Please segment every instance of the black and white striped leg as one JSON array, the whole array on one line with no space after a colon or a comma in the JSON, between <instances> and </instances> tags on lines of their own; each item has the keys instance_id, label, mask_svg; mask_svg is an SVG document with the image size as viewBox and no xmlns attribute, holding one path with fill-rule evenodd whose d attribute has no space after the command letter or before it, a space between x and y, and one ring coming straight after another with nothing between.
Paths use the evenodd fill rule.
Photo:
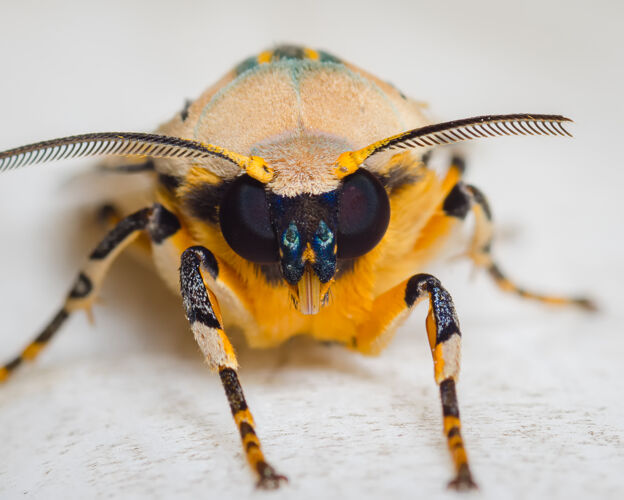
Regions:
<instances>
[{"instance_id":1,"label":"black and white striped leg","mask_svg":"<svg viewBox=\"0 0 624 500\"><path fill-rule=\"evenodd\" d=\"M237 373L238 363L232 346L225 333L217 300L208 283L219 281L219 268L217 260L209 250L199 245L186 249L182 254L180 272L180 286L183 302L191 329L209 367L214 371L218 371L235 422L238 428L247 460L258 479L257 486L264 489L276 489L282 481L287 481L286 477L278 474L272 466L267 463L261 449L260 442L256 434L254 420L245 400Z\"/></svg>"},{"instance_id":2,"label":"black and white striped leg","mask_svg":"<svg viewBox=\"0 0 624 500\"><path fill-rule=\"evenodd\" d=\"M405 288L405 302L410 308L424 298L429 298L429 311L425 322L434 363L434 378L439 385L442 407L444 431L457 476L449 484L450 488L464 490L476 488L470 469L461 433L461 424L455 386L460 367L461 345L461 334L459 323L451 296L442 286L438 279L428 274L420 274L412 277Z\"/></svg>"},{"instance_id":3,"label":"black and white striped leg","mask_svg":"<svg viewBox=\"0 0 624 500\"><path fill-rule=\"evenodd\" d=\"M111 264L124 248L128 246L143 230L147 231L154 242L161 241L178 230L180 226L174 215L159 204L155 204L153 207L142 209L121 220L101 241L90 255L85 267L80 271L62 307L38 336L18 355L0 369L0 381L6 380L16 368L26 361L33 360L49 342L72 312L81 309L86 310L90 315L90 309L94 301Z\"/></svg>"}]
</instances>

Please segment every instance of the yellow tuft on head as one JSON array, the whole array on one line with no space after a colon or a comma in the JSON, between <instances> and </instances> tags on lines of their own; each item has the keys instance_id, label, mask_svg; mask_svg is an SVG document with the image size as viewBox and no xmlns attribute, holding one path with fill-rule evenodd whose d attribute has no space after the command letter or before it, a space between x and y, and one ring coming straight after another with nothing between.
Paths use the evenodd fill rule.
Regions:
<instances>
[{"instance_id":1,"label":"yellow tuft on head","mask_svg":"<svg viewBox=\"0 0 624 500\"><path fill-rule=\"evenodd\" d=\"M339 179L341 179L355 172L359 167L362 162L360 160L356 152L348 151L341 154L336 162L336 168L334 171L335 176Z\"/></svg>"},{"instance_id":2,"label":"yellow tuft on head","mask_svg":"<svg viewBox=\"0 0 624 500\"><path fill-rule=\"evenodd\" d=\"M256 156L251 156L245 164L244 167L247 174L251 177L265 184L271 181L274 175L274 171L266 162L263 158Z\"/></svg>"}]
</instances>

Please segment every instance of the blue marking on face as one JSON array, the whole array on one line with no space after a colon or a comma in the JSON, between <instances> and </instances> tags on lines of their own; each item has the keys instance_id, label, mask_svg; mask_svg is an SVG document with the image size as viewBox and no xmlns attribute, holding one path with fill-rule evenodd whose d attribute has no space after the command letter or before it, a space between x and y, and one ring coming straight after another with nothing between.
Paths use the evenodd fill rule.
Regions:
<instances>
[{"instance_id":1,"label":"blue marking on face","mask_svg":"<svg viewBox=\"0 0 624 500\"><path fill-rule=\"evenodd\" d=\"M297 284L304 274L306 265L309 265L321 283L328 283L336 273L336 247L337 199L337 192L328 192L318 195L303 194L293 197L285 197L269 194L269 203L272 223L277 234L280 253L280 262L283 276L286 281L292 285ZM304 261L303 256L308 245L314 254L310 261Z\"/></svg>"},{"instance_id":2,"label":"blue marking on face","mask_svg":"<svg viewBox=\"0 0 624 500\"><path fill-rule=\"evenodd\" d=\"M282 271L287 282L294 284L300 280L304 273L305 265L302 259L303 253L305 247L298 229L292 220L282 234L279 244L281 255Z\"/></svg>"},{"instance_id":3,"label":"blue marking on face","mask_svg":"<svg viewBox=\"0 0 624 500\"><path fill-rule=\"evenodd\" d=\"M336 271L336 241L335 234L323 220L321 220L311 242L311 246L316 258L313 268L321 283L325 283L331 280Z\"/></svg>"}]
</instances>

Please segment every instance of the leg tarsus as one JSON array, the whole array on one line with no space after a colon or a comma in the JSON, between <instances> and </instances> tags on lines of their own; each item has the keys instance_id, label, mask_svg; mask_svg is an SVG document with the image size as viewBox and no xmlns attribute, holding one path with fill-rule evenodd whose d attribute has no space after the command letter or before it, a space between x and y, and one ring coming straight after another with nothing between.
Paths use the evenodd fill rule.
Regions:
<instances>
[{"instance_id":1,"label":"leg tarsus","mask_svg":"<svg viewBox=\"0 0 624 500\"><path fill-rule=\"evenodd\" d=\"M468 464L463 464L459 469L456 476L453 480L448 483L447 487L454 490L459 491L467 491L471 490L478 489L478 485L473 481L471 473Z\"/></svg>"},{"instance_id":2,"label":"leg tarsus","mask_svg":"<svg viewBox=\"0 0 624 500\"><path fill-rule=\"evenodd\" d=\"M480 264L479 258L472 257L474 262L479 266L484 267L500 289L504 291L513 293L523 298L534 300L550 305L557 306L571 306L578 307L589 312L597 312L598 308L594 301L586 297L564 297L535 293L518 286L506 277L497 264L493 262L488 253L483 255L486 261L486 264Z\"/></svg>"},{"instance_id":3,"label":"leg tarsus","mask_svg":"<svg viewBox=\"0 0 624 500\"><path fill-rule=\"evenodd\" d=\"M285 476L277 473L274 468L265 462L263 462L258 464L258 472L260 476L259 480L257 481L256 486L259 489L270 490L279 489L281 482L288 482L288 478Z\"/></svg>"},{"instance_id":4,"label":"leg tarsus","mask_svg":"<svg viewBox=\"0 0 624 500\"><path fill-rule=\"evenodd\" d=\"M443 421L443 426L447 441L447 445L455 468L456 476L448 485L449 489L464 490L473 489L477 487L474 481L470 470L463 440L461 433L461 423L458 403L455 386L455 377L448 377L439 384L442 407Z\"/></svg>"}]
</instances>

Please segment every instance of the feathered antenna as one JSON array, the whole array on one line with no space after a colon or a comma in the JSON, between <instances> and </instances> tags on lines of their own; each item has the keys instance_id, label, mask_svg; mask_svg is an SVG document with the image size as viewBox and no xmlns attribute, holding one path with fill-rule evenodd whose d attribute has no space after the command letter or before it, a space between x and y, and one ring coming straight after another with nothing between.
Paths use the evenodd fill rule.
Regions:
<instances>
[{"instance_id":1,"label":"feathered antenna","mask_svg":"<svg viewBox=\"0 0 624 500\"><path fill-rule=\"evenodd\" d=\"M273 171L262 158L253 156L249 157L235 153L220 147L186 139L162 135L130 132L108 132L78 135L40 142L0 152L0 172L25 166L58 160L109 155L136 157L189 159L200 162L209 158L220 158L231 162L259 181L265 183L271 180Z\"/></svg>"},{"instance_id":2,"label":"feathered antenna","mask_svg":"<svg viewBox=\"0 0 624 500\"><path fill-rule=\"evenodd\" d=\"M559 115L523 114L511 114L509 115L488 115L431 125L411 130L383 139L357 151L346 152L340 155L337 162L336 176L341 178L354 172L365 160L378 153L393 149L408 149L449 144L465 140L490 137L512 135L529 135L572 136L562 124L573 120Z\"/></svg>"}]
</instances>

